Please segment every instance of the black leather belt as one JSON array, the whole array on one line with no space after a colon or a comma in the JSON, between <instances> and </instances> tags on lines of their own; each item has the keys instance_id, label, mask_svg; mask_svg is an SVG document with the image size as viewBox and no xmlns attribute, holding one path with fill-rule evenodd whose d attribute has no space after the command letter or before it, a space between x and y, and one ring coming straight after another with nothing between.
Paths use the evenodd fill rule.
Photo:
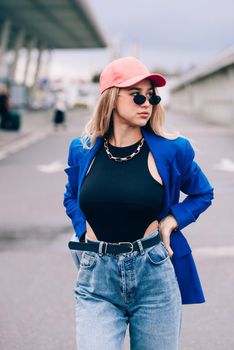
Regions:
<instances>
[{"instance_id":1,"label":"black leather belt","mask_svg":"<svg viewBox=\"0 0 234 350\"><path fill-rule=\"evenodd\" d=\"M69 241L68 246L71 250L77 250L92 251L98 253L99 253L99 249L101 250L100 254L104 254L108 253L113 254L130 253L134 251L140 251L137 241L131 242L127 242L111 243L105 242L99 241L101 242L97 242L89 241L89 239L87 243L83 242L81 242ZM143 249L145 249L157 244L161 241L160 235L158 234L158 235L153 237L146 240L141 240L141 243L143 247ZM102 245L101 247L100 249L100 245Z\"/></svg>"}]
</instances>

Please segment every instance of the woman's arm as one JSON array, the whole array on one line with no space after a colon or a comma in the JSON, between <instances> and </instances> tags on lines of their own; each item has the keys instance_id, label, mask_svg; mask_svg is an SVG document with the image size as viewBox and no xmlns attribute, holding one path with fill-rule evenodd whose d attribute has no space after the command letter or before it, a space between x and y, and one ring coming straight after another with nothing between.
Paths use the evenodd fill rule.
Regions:
<instances>
[{"instance_id":1,"label":"woman's arm","mask_svg":"<svg viewBox=\"0 0 234 350\"><path fill-rule=\"evenodd\" d=\"M210 184L207 178L199 166L194 160L195 153L189 141L186 139L186 150L184 158L184 166L181 172L181 185L180 190L188 196L181 202L171 205L168 216L164 217L159 224L159 230L163 241L168 251L170 256L172 256L173 252L170 247L170 234L175 230L180 230L196 220L202 212L204 212L211 204L211 202L214 197L214 188Z\"/></svg>"},{"instance_id":2,"label":"woman's arm","mask_svg":"<svg viewBox=\"0 0 234 350\"><path fill-rule=\"evenodd\" d=\"M178 224L178 229L182 229L191 223L196 221L200 214L206 210L211 204L212 200L214 197L214 189L209 182L206 176L203 172L198 164L194 160L195 153L189 141L186 139L186 151L184 161L184 165L182 170L181 179L181 186L180 190L188 196L180 203L173 204L170 208L170 212L175 218Z\"/></svg>"},{"instance_id":3,"label":"woman's arm","mask_svg":"<svg viewBox=\"0 0 234 350\"><path fill-rule=\"evenodd\" d=\"M64 194L64 199L63 203L66 209L66 214L71 218L74 229L78 237L80 238L78 234L81 230L78 229L84 226L84 216L78 204L78 187L79 169L79 165L77 165L78 158L76 154L76 159L74 159L73 150L78 144L77 139L72 141L69 149L68 162L69 167L64 170L68 176L68 182L66 185L66 190Z\"/></svg>"},{"instance_id":4,"label":"woman's arm","mask_svg":"<svg viewBox=\"0 0 234 350\"><path fill-rule=\"evenodd\" d=\"M170 246L170 236L172 232L178 228L178 224L174 216L169 214L165 217L159 222L159 232L162 240L165 245L167 250L169 254L169 256L173 256L173 252Z\"/></svg>"}]
</instances>

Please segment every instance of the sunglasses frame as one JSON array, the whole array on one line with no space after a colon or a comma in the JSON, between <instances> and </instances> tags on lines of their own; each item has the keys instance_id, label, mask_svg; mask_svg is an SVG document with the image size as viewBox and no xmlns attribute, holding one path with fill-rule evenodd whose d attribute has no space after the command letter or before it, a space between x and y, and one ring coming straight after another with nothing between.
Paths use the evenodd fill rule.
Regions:
<instances>
[{"instance_id":1,"label":"sunglasses frame","mask_svg":"<svg viewBox=\"0 0 234 350\"><path fill-rule=\"evenodd\" d=\"M138 105L142 105L146 101L147 97L146 96L141 94L137 94L137 95L133 97L133 102ZM150 104L154 106L155 105L159 104L161 100L161 97L159 95L153 94L148 100ZM126 96L124 95L118 94L118 96Z\"/></svg>"},{"instance_id":2,"label":"sunglasses frame","mask_svg":"<svg viewBox=\"0 0 234 350\"><path fill-rule=\"evenodd\" d=\"M146 101L147 97L146 96L141 94L137 94L133 99L134 103L138 105L142 105ZM161 97L155 94L153 94L148 100L151 105L156 105L161 102Z\"/></svg>"}]
</instances>

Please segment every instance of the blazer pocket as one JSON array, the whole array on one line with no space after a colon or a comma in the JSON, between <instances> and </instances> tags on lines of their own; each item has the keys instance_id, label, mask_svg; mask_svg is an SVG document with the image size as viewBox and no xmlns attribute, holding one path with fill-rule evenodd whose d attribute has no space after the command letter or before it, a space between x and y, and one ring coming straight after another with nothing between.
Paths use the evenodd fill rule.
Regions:
<instances>
[{"instance_id":1,"label":"blazer pocket","mask_svg":"<svg viewBox=\"0 0 234 350\"><path fill-rule=\"evenodd\" d=\"M192 251L187 241L187 240L180 230L176 231L173 231L170 237L170 245L174 253L173 256L175 258L179 258L186 255L191 253Z\"/></svg>"}]
</instances>

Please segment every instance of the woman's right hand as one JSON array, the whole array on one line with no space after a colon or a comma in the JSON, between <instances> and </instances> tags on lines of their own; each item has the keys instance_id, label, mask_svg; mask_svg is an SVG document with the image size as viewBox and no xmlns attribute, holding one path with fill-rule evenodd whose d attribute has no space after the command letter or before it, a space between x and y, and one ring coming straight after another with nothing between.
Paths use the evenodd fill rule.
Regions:
<instances>
[{"instance_id":1,"label":"woman's right hand","mask_svg":"<svg viewBox=\"0 0 234 350\"><path fill-rule=\"evenodd\" d=\"M97 238L94 232L91 227L87 221L86 219L86 228L87 226L86 234L86 238L90 239L91 240L97 240Z\"/></svg>"}]
</instances>

